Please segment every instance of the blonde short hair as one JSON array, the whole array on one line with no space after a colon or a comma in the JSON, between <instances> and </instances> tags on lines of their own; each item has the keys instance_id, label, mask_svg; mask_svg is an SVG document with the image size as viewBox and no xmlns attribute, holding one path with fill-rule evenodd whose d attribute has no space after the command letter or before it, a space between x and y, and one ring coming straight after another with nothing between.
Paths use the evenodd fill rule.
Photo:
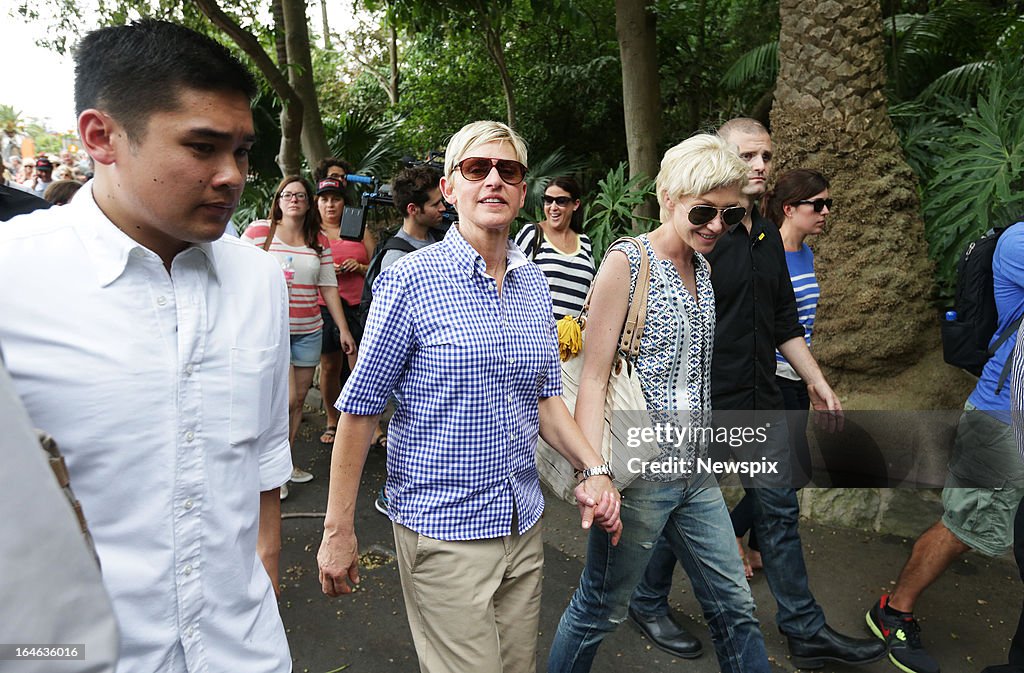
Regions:
<instances>
[{"instance_id":1,"label":"blonde short hair","mask_svg":"<svg viewBox=\"0 0 1024 673\"><path fill-rule=\"evenodd\" d=\"M446 179L451 177L457 164L475 147L492 142L507 142L512 146L518 161L527 167L527 149L525 141L507 125L497 121L477 121L466 125L452 136L446 148L444 166L444 172Z\"/></svg>"},{"instance_id":2,"label":"blonde short hair","mask_svg":"<svg viewBox=\"0 0 1024 673\"><path fill-rule=\"evenodd\" d=\"M666 206L666 199L675 200L685 196L696 197L723 187L746 185L750 168L738 155L733 147L720 136L702 133L690 137L668 150L663 157L656 184L661 220L666 222L669 216Z\"/></svg>"}]
</instances>

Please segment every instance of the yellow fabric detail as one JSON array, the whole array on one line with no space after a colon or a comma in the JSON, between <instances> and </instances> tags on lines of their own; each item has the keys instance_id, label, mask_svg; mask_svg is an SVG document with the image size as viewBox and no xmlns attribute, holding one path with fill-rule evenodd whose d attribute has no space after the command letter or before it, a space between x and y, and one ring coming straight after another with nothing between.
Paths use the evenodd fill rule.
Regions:
<instances>
[{"instance_id":1,"label":"yellow fabric detail","mask_svg":"<svg viewBox=\"0 0 1024 673\"><path fill-rule=\"evenodd\" d=\"M582 331L578 319L567 315L560 319L557 323L557 332L560 357L562 361L567 361L577 355L582 347Z\"/></svg>"}]
</instances>

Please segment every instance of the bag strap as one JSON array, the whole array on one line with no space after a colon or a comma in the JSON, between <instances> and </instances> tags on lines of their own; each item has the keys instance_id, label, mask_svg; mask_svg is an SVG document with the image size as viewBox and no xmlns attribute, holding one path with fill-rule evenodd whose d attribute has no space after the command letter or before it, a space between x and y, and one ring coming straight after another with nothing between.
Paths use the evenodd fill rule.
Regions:
<instances>
[{"instance_id":1,"label":"bag strap","mask_svg":"<svg viewBox=\"0 0 1024 673\"><path fill-rule=\"evenodd\" d=\"M1009 325L994 343L989 347L988 351L989 357L993 356L1000 346L1008 340L1012 335L1016 333L1024 317L1024 314ZM999 395L1011 371L1013 358L1011 353L1006 360L997 383L995 394Z\"/></svg>"},{"instance_id":2,"label":"bag strap","mask_svg":"<svg viewBox=\"0 0 1024 673\"><path fill-rule=\"evenodd\" d=\"M633 237L621 237L612 243L608 249L621 242L630 244L637 248L639 255L639 269L636 283L619 340L619 350L627 354L630 359L635 359L639 353L641 338L645 328L647 313L647 296L649 292L650 280L650 263L646 249L642 242ZM581 310L580 317L589 312L589 307L594 286L592 282Z\"/></svg>"},{"instance_id":3,"label":"bag strap","mask_svg":"<svg viewBox=\"0 0 1024 673\"><path fill-rule=\"evenodd\" d=\"M539 223L533 225L535 228L531 251L531 260L535 260L543 240L544 233Z\"/></svg>"}]
</instances>

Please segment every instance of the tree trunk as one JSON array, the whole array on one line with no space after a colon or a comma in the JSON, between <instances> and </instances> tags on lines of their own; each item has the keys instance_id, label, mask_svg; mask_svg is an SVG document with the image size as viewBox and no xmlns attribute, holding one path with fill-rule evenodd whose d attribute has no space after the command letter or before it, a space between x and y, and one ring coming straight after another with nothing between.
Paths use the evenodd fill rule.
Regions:
<instances>
[{"instance_id":1,"label":"tree trunk","mask_svg":"<svg viewBox=\"0 0 1024 673\"><path fill-rule=\"evenodd\" d=\"M327 0L320 0L321 11L322 15L322 24L323 32L324 48L327 52L331 50L330 33L327 8Z\"/></svg>"},{"instance_id":2,"label":"tree trunk","mask_svg":"<svg viewBox=\"0 0 1024 673\"><path fill-rule=\"evenodd\" d=\"M392 107L397 106L399 102L399 85L400 79L398 65L397 36L397 31L393 11L390 7L387 14L388 35L389 70L390 74L388 92L389 100Z\"/></svg>"},{"instance_id":3,"label":"tree trunk","mask_svg":"<svg viewBox=\"0 0 1024 673\"><path fill-rule=\"evenodd\" d=\"M253 35L241 27L221 9L216 0L195 0L196 4L212 23L227 34L254 62L275 92L282 100L283 108L282 115L281 144L277 162L284 175L299 174L301 167L299 145L298 141L302 128L302 117L303 103L296 92L289 83L287 78L265 51Z\"/></svg>"},{"instance_id":4,"label":"tree trunk","mask_svg":"<svg viewBox=\"0 0 1024 673\"><path fill-rule=\"evenodd\" d=\"M478 7L477 11L482 21L486 46L488 51L498 70L506 103L507 115L507 123L509 127L515 128L516 122L516 105L512 80L505 60L503 43L504 39L500 25L496 25L490 16L486 3L477 3Z\"/></svg>"},{"instance_id":5,"label":"tree trunk","mask_svg":"<svg viewBox=\"0 0 1024 673\"><path fill-rule=\"evenodd\" d=\"M771 116L776 157L775 174L797 167L817 169L829 179L836 206L824 233L813 242L821 291L812 349L820 361L848 386L876 383L881 386L918 361L937 344L936 313L929 307L933 276L926 245L915 176L907 164L887 112L883 89L886 65L879 0L849 0L808 3L803 0L780 0L779 73Z\"/></svg>"},{"instance_id":6,"label":"tree trunk","mask_svg":"<svg viewBox=\"0 0 1024 673\"><path fill-rule=\"evenodd\" d=\"M659 164L660 125L661 111L656 42L656 23L654 14L647 11L647 0L615 0L616 30L620 51L625 126L630 173L631 177L641 174L653 179L657 175ZM649 217L657 217L657 207L654 200L650 200L635 213Z\"/></svg>"},{"instance_id":7,"label":"tree trunk","mask_svg":"<svg viewBox=\"0 0 1024 673\"><path fill-rule=\"evenodd\" d=\"M303 152L310 167L315 166L318 161L330 155L321 118L313 77L308 28L304 0L281 0L284 22L289 65L288 72L289 82L302 101L302 123L301 142Z\"/></svg>"}]
</instances>

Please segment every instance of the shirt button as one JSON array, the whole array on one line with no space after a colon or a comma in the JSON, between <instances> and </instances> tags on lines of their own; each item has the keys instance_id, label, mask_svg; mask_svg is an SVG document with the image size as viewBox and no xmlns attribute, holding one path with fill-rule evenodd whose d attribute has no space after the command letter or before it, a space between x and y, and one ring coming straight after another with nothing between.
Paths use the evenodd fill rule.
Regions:
<instances>
[{"instance_id":1,"label":"shirt button","mask_svg":"<svg viewBox=\"0 0 1024 673\"><path fill-rule=\"evenodd\" d=\"M159 306L163 306L167 304L167 299L163 296L159 296L156 301Z\"/></svg>"},{"instance_id":2,"label":"shirt button","mask_svg":"<svg viewBox=\"0 0 1024 673\"><path fill-rule=\"evenodd\" d=\"M184 502L184 506L185 510L190 510L193 508L194 504L192 499L188 499Z\"/></svg>"},{"instance_id":3,"label":"shirt button","mask_svg":"<svg viewBox=\"0 0 1024 673\"><path fill-rule=\"evenodd\" d=\"M194 632L194 628L190 625L186 630L186 634L188 637L192 637Z\"/></svg>"},{"instance_id":4,"label":"shirt button","mask_svg":"<svg viewBox=\"0 0 1024 673\"><path fill-rule=\"evenodd\" d=\"M188 364L185 368L185 374L190 375L194 372L194 368L192 364Z\"/></svg>"},{"instance_id":5,"label":"shirt button","mask_svg":"<svg viewBox=\"0 0 1024 673\"><path fill-rule=\"evenodd\" d=\"M194 568L190 565L186 565L183 570L183 571L186 576L191 574Z\"/></svg>"},{"instance_id":6,"label":"shirt button","mask_svg":"<svg viewBox=\"0 0 1024 673\"><path fill-rule=\"evenodd\" d=\"M185 439L190 442L193 441L194 437L195 437L194 432L190 431L187 431L185 435Z\"/></svg>"}]
</instances>

